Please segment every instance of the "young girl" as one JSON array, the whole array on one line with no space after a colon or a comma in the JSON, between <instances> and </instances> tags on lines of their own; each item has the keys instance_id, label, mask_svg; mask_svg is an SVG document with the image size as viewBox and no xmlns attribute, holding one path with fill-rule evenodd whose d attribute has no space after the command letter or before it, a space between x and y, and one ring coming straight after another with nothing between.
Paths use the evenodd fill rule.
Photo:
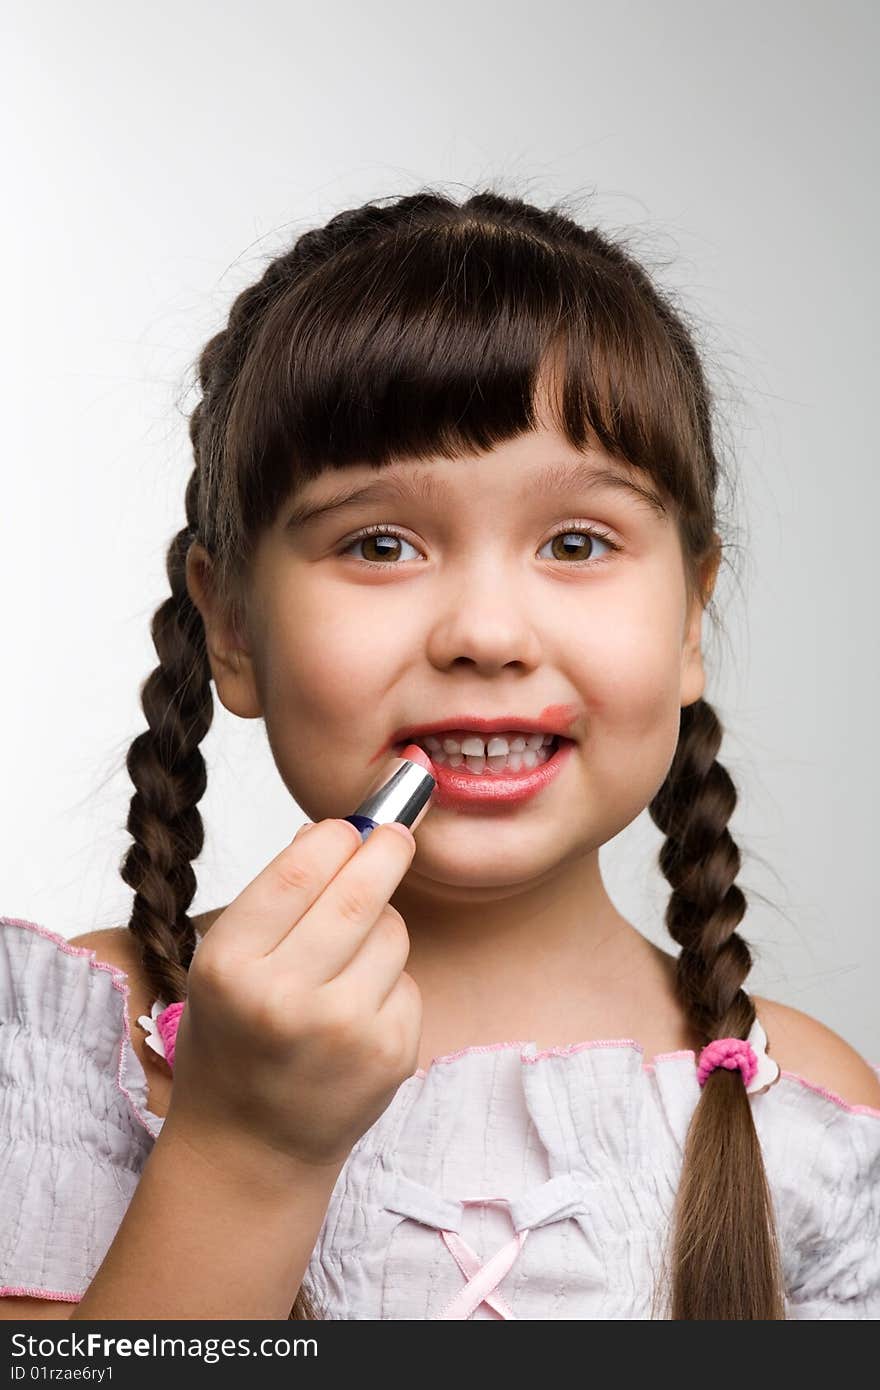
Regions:
<instances>
[{"instance_id":1,"label":"young girl","mask_svg":"<svg viewBox=\"0 0 880 1390\"><path fill-rule=\"evenodd\" d=\"M32 922L3 918L0 953L0 1280L4 1317L287 1317L343 1319L748 1319L880 1317L880 1071L815 1019L745 991L750 969L738 849L728 830L737 792L718 756L723 729L704 693L702 626L723 552L710 391L684 319L620 245L566 216L487 191L459 204L432 190L342 213L271 263L202 352L185 522L168 551L169 595L152 622L159 663L141 690L148 728L129 749L131 845L120 872L135 894L128 927L67 941ZM199 747L213 720L212 680L223 706L243 718L263 718L281 779L314 822L227 907L191 918L207 771ZM658 862L672 889L664 920L679 954L658 950L616 910L602 883L598 851L646 808L666 837ZM431 757L438 785L415 838L383 826L363 843L343 820L411 740Z\"/></svg>"}]
</instances>

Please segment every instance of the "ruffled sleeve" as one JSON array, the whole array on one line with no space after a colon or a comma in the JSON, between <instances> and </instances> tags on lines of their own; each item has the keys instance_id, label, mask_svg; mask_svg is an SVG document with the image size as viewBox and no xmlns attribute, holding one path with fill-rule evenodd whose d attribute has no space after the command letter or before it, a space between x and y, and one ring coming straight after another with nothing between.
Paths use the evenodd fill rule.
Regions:
<instances>
[{"instance_id":1,"label":"ruffled sleeve","mask_svg":"<svg viewBox=\"0 0 880 1390\"><path fill-rule=\"evenodd\" d=\"M126 974L95 959L96 952L72 946L64 938L30 922L0 916L0 1294L78 1302L95 1275L119 1227L162 1122L147 1110L147 1083L129 1036Z\"/></svg>"},{"instance_id":2,"label":"ruffled sleeve","mask_svg":"<svg viewBox=\"0 0 880 1390\"><path fill-rule=\"evenodd\" d=\"M790 1150L785 1196L796 1254L788 1281L790 1317L803 1320L880 1320L880 1112L866 1106L851 1106L813 1087L801 1101L809 1101L811 1112L821 1112L824 1122L820 1128L814 1124L809 1144L795 1145L797 1125L789 1127ZM880 1065L872 1067L880 1078Z\"/></svg>"}]
</instances>

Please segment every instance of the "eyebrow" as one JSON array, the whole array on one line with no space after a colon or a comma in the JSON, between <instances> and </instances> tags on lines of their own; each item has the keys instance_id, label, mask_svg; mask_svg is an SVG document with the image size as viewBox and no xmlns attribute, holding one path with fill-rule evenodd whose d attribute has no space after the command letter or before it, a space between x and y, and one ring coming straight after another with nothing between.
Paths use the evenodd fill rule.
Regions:
<instances>
[{"instance_id":1,"label":"eyebrow","mask_svg":"<svg viewBox=\"0 0 880 1390\"><path fill-rule=\"evenodd\" d=\"M285 530L301 529L320 518L355 504L386 500L400 501L415 500L436 504L448 497L447 485L425 469L410 476L388 471L384 476L369 482L340 489L323 501L302 500L296 503L285 524ZM660 519L668 519L668 509L659 495L651 488L635 481L614 467L585 460L549 464L530 478L521 493L521 501L535 493L580 487L591 488L602 487L624 493L635 499Z\"/></svg>"}]
</instances>

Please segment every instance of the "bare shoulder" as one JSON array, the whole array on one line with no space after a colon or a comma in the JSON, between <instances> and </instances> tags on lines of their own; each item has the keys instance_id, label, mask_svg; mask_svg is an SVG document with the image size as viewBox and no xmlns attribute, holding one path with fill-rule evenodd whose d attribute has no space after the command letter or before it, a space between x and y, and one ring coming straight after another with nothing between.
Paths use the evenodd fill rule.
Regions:
<instances>
[{"instance_id":1,"label":"bare shoulder","mask_svg":"<svg viewBox=\"0 0 880 1390\"><path fill-rule=\"evenodd\" d=\"M69 944L81 949L95 950L97 961L115 966L128 974L133 972L137 975L139 963L135 944L128 929L124 927L119 927L93 931L69 939Z\"/></svg>"},{"instance_id":2,"label":"bare shoulder","mask_svg":"<svg viewBox=\"0 0 880 1390\"><path fill-rule=\"evenodd\" d=\"M850 1105L865 1105L880 1109L880 1080L867 1060L839 1035L815 1018L792 1007L754 995L753 1000L768 1040L768 1052L783 1071L793 1072L813 1085L829 1090Z\"/></svg>"},{"instance_id":3,"label":"bare shoulder","mask_svg":"<svg viewBox=\"0 0 880 1390\"><path fill-rule=\"evenodd\" d=\"M144 1013L149 1013L152 1003L149 986L142 969L136 942L127 928L119 927L90 932L70 939L70 944L82 949L94 950L96 962L108 964L124 972L129 992L129 1023L134 1025L138 1016ZM139 1030L132 1029L133 1042Z\"/></svg>"}]
</instances>

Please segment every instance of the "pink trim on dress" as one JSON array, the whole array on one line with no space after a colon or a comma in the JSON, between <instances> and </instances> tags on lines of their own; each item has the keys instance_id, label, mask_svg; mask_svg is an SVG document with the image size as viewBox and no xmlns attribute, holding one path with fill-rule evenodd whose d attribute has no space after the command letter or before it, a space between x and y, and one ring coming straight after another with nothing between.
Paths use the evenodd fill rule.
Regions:
<instances>
[{"instance_id":1,"label":"pink trim on dress","mask_svg":"<svg viewBox=\"0 0 880 1390\"><path fill-rule=\"evenodd\" d=\"M552 1056L567 1056L585 1050L626 1047L643 1053L644 1049L635 1039L601 1039L597 1040L589 1040L568 1045L552 1047L537 1053L532 1057L522 1059L527 1062L536 1062Z\"/></svg>"},{"instance_id":2,"label":"pink trim on dress","mask_svg":"<svg viewBox=\"0 0 880 1390\"><path fill-rule=\"evenodd\" d=\"M827 1088L823 1088L807 1080L799 1074L782 1069L781 1075L797 1082L808 1089L828 1099L852 1114L863 1114L873 1117L880 1118L880 1109L863 1104L851 1105L838 1095ZM871 1064L875 1072L880 1073L880 1066Z\"/></svg>"},{"instance_id":3,"label":"pink trim on dress","mask_svg":"<svg viewBox=\"0 0 880 1390\"><path fill-rule=\"evenodd\" d=\"M108 963L96 961L96 949L72 946L64 937L28 920L0 916L0 925L5 924L27 928L45 939L52 941L66 954L77 957L91 957L88 962L91 969L104 971L110 975L113 986L123 997L123 1008L122 1012L124 1039L131 1043L131 1036L128 1014L129 988L127 982L128 977L126 972ZM116 1080L117 1087L127 1100L135 1117L145 1130L153 1137L153 1132L131 1093L125 1087L122 1080L125 1058L124 1043L120 1043ZM145 1107L147 1113L157 1120L162 1118L154 1115Z\"/></svg>"},{"instance_id":4,"label":"pink trim on dress","mask_svg":"<svg viewBox=\"0 0 880 1390\"><path fill-rule=\"evenodd\" d=\"M82 1295L63 1292L51 1291L35 1288L22 1287L0 1286L0 1297L12 1296L37 1297L47 1300L77 1303L81 1301ZM10 921L11 919L2 918L0 921Z\"/></svg>"},{"instance_id":5,"label":"pink trim on dress","mask_svg":"<svg viewBox=\"0 0 880 1390\"><path fill-rule=\"evenodd\" d=\"M601 1048L628 1048L643 1054L645 1049L634 1039L599 1039L574 1043L570 1045L546 1049L531 1056L521 1057L522 1064L531 1064L556 1056L567 1056L586 1050ZM485 1045L476 1045L433 1058L428 1068L418 1068L409 1079L425 1079L431 1068L453 1062L473 1053L485 1053L526 1046L529 1040L515 1040ZM852 1105L835 1093L808 1081L797 1073L781 1069L780 1077L796 1082L831 1101L847 1113L880 1119L880 1109L862 1104ZM642 1063L644 1072L655 1073L655 1063L675 1060L688 1059L696 1072L698 1055L692 1048L654 1055L651 1061ZM876 1073L880 1076L880 1064L869 1064Z\"/></svg>"},{"instance_id":6,"label":"pink trim on dress","mask_svg":"<svg viewBox=\"0 0 880 1390\"><path fill-rule=\"evenodd\" d=\"M435 1066L451 1062L471 1053L484 1053L514 1047L524 1046L527 1040L520 1041L504 1042L488 1045L474 1045L463 1048L458 1051L433 1058L427 1069L421 1068L417 1069L414 1075L425 1079L429 1070Z\"/></svg>"},{"instance_id":7,"label":"pink trim on dress","mask_svg":"<svg viewBox=\"0 0 880 1390\"><path fill-rule=\"evenodd\" d=\"M532 1063L551 1056L564 1055L587 1048L631 1046L642 1052L642 1046L630 1038L622 1040L593 1040L545 1050L533 1056L526 1056L521 1059L524 1063ZM420 1068L413 1075L422 1078L427 1077L427 1071L434 1066L451 1062L472 1053L483 1053L525 1046L531 1040L515 1040L486 1045L473 1045L452 1053L433 1058L428 1069Z\"/></svg>"},{"instance_id":8,"label":"pink trim on dress","mask_svg":"<svg viewBox=\"0 0 880 1390\"><path fill-rule=\"evenodd\" d=\"M644 1064L653 1070L655 1062L660 1061L690 1058L696 1065L696 1053L690 1049L679 1050L666 1053L656 1054L652 1062Z\"/></svg>"}]
</instances>

